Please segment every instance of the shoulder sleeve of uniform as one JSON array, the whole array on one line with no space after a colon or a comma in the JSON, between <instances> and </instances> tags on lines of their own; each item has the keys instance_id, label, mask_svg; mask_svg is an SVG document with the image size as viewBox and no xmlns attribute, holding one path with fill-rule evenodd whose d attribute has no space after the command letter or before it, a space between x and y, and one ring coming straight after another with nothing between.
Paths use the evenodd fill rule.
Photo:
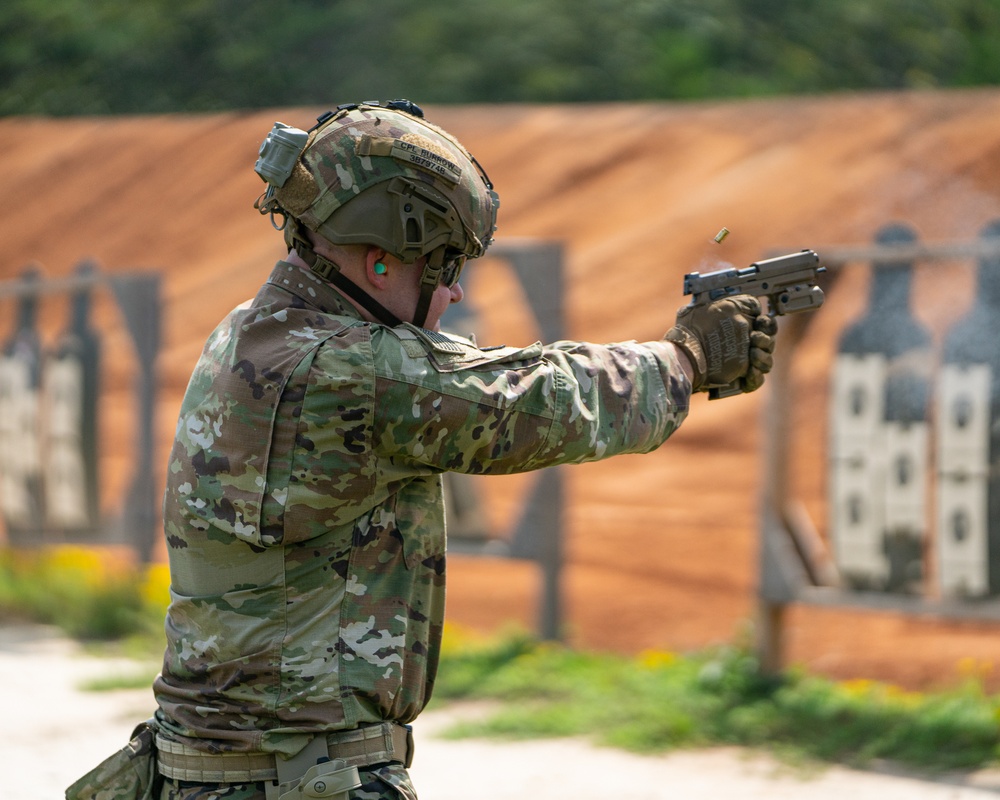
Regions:
<instances>
[{"instance_id":1,"label":"shoulder sleeve of uniform","mask_svg":"<svg viewBox=\"0 0 1000 800\"><path fill-rule=\"evenodd\" d=\"M447 373L466 369L499 366L509 363L522 363L536 361L543 356L543 345L538 341L526 347L509 347L505 346L480 348L472 340L452 334L427 330L408 324L388 329L399 342L406 355L413 359L426 359L432 368L439 372Z\"/></svg>"}]
</instances>

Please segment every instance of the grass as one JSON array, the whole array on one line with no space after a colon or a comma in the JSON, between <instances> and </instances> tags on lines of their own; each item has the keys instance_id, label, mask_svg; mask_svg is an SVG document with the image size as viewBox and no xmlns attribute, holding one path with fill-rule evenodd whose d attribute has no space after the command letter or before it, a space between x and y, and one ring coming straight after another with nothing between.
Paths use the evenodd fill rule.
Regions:
<instances>
[{"instance_id":1,"label":"grass","mask_svg":"<svg viewBox=\"0 0 1000 800\"><path fill-rule=\"evenodd\" d=\"M582 652L515 632L486 640L448 625L433 703L473 700L495 700L496 710L480 721L458 724L449 735L519 738L586 736L604 744L636 752L661 753L675 748L732 745L766 749L791 762L823 761L862 766L884 759L924 773L997 765L1000 758L1000 696L985 693L978 666L965 666L966 682L950 691L919 693L868 680L837 682L791 669L777 678L764 675L747 647L729 646L692 654L648 652L635 656ZM163 648L163 617L168 599L168 573L163 565L141 569L111 554L68 547L30 553L0 552L0 618L49 623L101 653L135 658L137 670L103 677L84 688L99 690L150 686Z\"/></svg>"},{"instance_id":2,"label":"grass","mask_svg":"<svg viewBox=\"0 0 1000 800\"><path fill-rule=\"evenodd\" d=\"M84 691L98 692L139 689L149 689L159 670L159 663L146 668L140 667L128 674L110 674L82 682L78 688Z\"/></svg>"},{"instance_id":3,"label":"grass","mask_svg":"<svg viewBox=\"0 0 1000 800\"><path fill-rule=\"evenodd\" d=\"M518 635L495 642L452 648L444 656L435 692L436 702L463 699L499 700L497 710L482 721L458 723L449 735L519 738L586 735L601 743L637 752L659 753L682 747L733 745L767 749L792 762L824 761L864 767L880 759L928 773L972 769L997 764L1000 757L1000 696L988 696L974 679L950 691L921 694L873 681L835 682L792 670L776 679L762 674L754 657L744 648L726 647L691 655L652 652L635 657L580 652Z\"/></svg>"}]
</instances>

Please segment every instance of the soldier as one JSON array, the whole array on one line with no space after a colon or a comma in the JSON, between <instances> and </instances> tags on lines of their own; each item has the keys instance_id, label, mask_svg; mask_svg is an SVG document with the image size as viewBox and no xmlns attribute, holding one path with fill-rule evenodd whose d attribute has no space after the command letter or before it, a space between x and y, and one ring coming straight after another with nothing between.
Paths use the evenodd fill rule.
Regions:
<instances>
[{"instance_id":1,"label":"soldier","mask_svg":"<svg viewBox=\"0 0 1000 800\"><path fill-rule=\"evenodd\" d=\"M438 664L445 591L445 528L441 474L446 471L496 475L653 450L686 418L691 392L742 379L746 392L759 388L771 366L774 326L753 297L724 299L697 310L682 309L664 340L603 345L574 342L488 349L440 332L440 315L463 296L459 279L464 263L485 253L495 234L498 195L479 164L455 138L424 120L420 109L407 101L342 105L307 132L277 124L265 141L256 168L269 185L256 207L282 221L289 250L252 301L235 309L210 336L185 394L169 465L163 513L173 582L163 669L155 684L157 741L163 800L218 797L263 800L302 795L374 799L416 797L407 772L412 746L409 726L429 700Z\"/></svg>"}]
</instances>

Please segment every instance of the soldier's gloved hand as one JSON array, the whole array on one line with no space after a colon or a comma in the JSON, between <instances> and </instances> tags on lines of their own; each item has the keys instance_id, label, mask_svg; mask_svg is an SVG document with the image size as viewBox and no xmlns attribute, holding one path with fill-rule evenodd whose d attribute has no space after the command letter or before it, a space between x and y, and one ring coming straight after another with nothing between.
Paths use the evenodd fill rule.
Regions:
<instances>
[{"instance_id":1,"label":"soldier's gloved hand","mask_svg":"<svg viewBox=\"0 0 1000 800\"><path fill-rule=\"evenodd\" d=\"M714 386L725 386L747 378L743 391L753 391L763 383L763 375L770 370L773 339L774 322L762 314L760 302L750 295L738 295L713 301L704 305L682 307L678 312L675 326L668 331L664 338L681 348L689 358L694 374L692 382L694 391L705 391Z\"/></svg>"},{"instance_id":2,"label":"soldier's gloved hand","mask_svg":"<svg viewBox=\"0 0 1000 800\"><path fill-rule=\"evenodd\" d=\"M747 393L755 391L763 385L765 375L771 370L773 363L773 354L775 343L774 337L777 332L777 322L775 318L765 315L759 315L754 320L753 329L750 334L750 367L742 382L743 391Z\"/></svg>"}]
</instances>

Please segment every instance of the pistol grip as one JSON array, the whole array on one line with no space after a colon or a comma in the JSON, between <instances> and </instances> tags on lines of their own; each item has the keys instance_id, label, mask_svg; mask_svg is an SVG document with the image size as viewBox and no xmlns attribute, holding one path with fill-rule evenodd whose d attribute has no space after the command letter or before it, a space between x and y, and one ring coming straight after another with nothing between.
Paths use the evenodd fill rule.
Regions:
<instances>
[{"instance_id":1,"label":"pistol grip","mask_svg":"<svg viewBox=\"0 0 1000 800\"><path fill-rule=\"evenodd\" d=\"M741 381L738 380L730 384L722 386L716 386L708 389L709 400L714 400L744 393Z\"/></svg>"}]
</instances>

